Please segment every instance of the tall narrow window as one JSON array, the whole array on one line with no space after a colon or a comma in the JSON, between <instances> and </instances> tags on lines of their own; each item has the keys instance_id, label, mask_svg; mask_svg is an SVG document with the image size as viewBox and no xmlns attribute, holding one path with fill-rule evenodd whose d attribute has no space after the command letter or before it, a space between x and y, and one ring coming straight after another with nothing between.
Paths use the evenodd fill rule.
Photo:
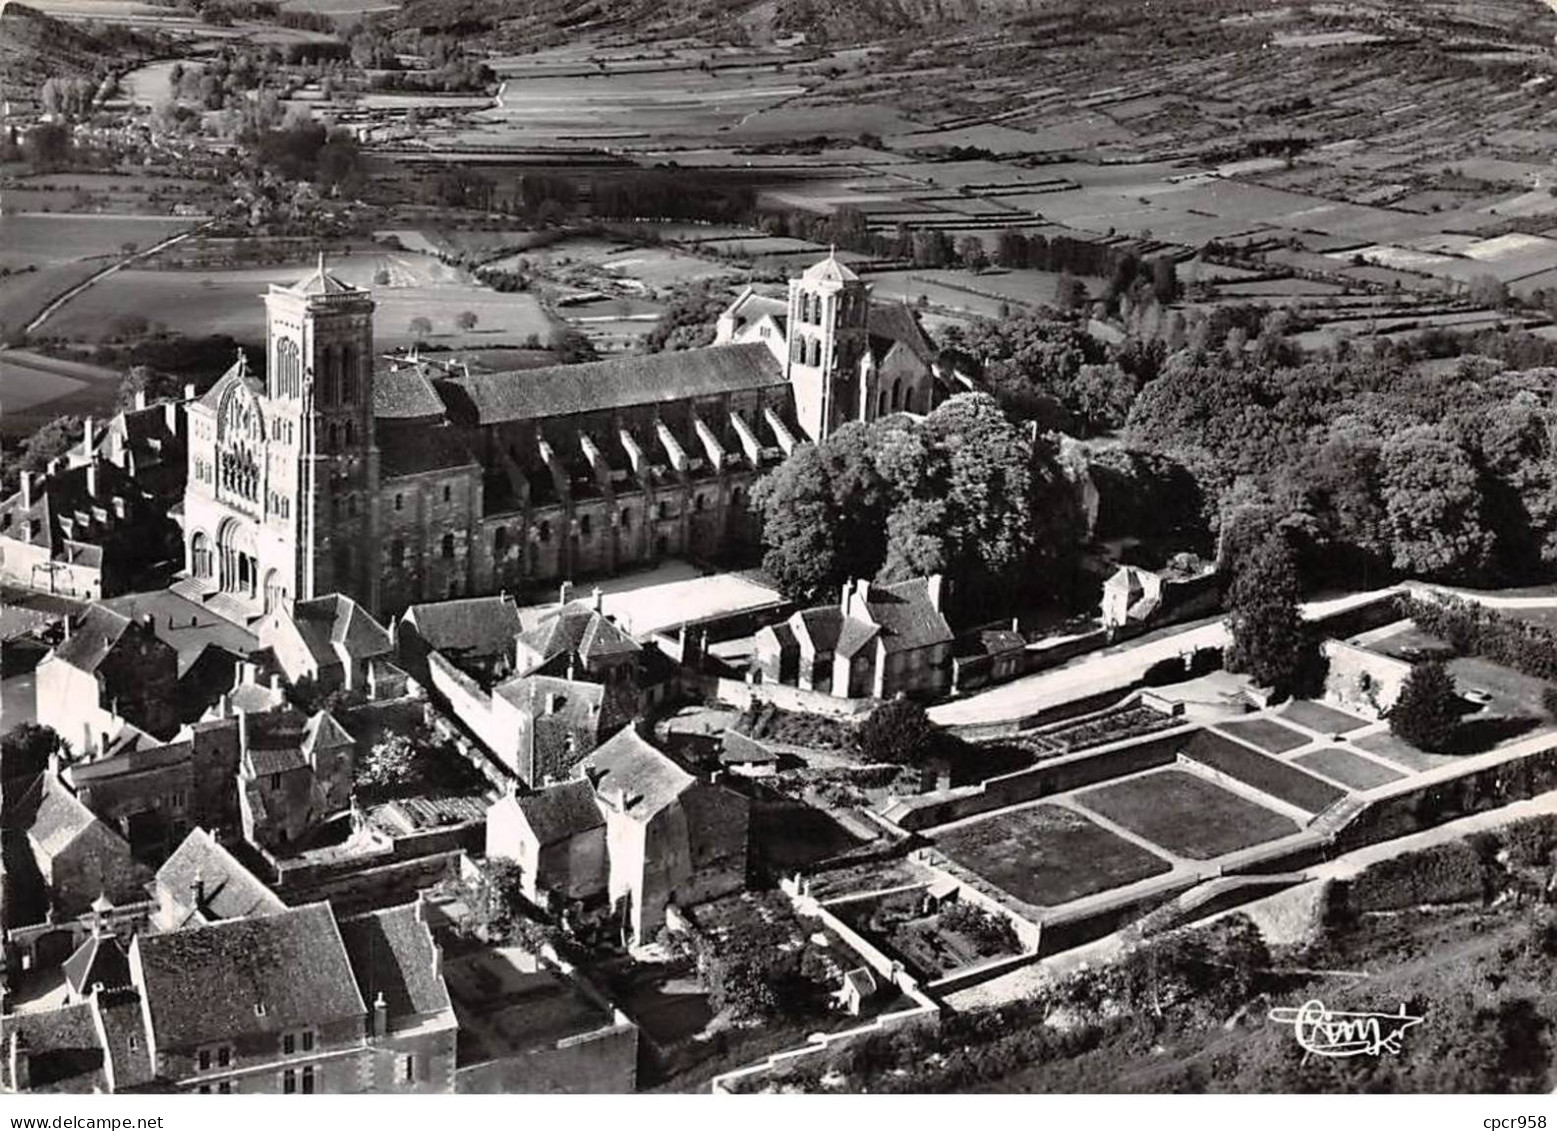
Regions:
<instances>
[{"instance_id":1,"label":"tall narrow window","mask_svg":"<svg viewBox=\"0 0 1557 1131\"><path fill-rule=\"evenodd\" d=\"M341 395L343 403L350 405L355 404L357 400L357 362L354 350L347 345L340 348L341 388Z\"/></svg>"},{"instance_id":2,"label":"tall narrow window","mask_svg":"<svg viewBox=\"0 0 1557 1131\"><path fill-rule=\"evenodd\" d=\"M441 552L444 559L449 560L453 559L455 555L455 540L453 534L445 534L442 539Z\"/></svg>"}]
</instances>

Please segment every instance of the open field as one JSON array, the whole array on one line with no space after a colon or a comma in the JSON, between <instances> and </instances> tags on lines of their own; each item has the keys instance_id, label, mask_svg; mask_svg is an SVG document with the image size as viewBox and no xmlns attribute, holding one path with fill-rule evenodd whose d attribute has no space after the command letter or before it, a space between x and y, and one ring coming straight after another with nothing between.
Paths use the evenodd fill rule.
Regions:
<instances>
[{"instance_id":1,"label":"open field","mask_svg":"<svg viewBox=\"0 0 1557 1131\"><path fill-rule=\"evenodd\" d=\"M1295 822L1183 770L1165 769L1116 782L1076 795L1075 801L1172 853L1193 859L1210 859L1299 831Z\"/></svg>"},{"instance_id":2,"label":"open field","mask_svg":"<svg viewBox=\"0 0 1557 1131\"><path fill-rule=\"evenodd\" d=\"M1166 872L1170 864L1074 812L1058 806L1043 804L1005 812L961 825L935 836L936 846L957 862L1022 901L1036 906L1054 906Z\"/></svg>"},{"instance_id":3,"label":"open field","mask_svg":"<svg viewBox=\"0 0 1557 1131\"><path fill-rule=\"evenodd\" d=\"M502 294L470 281L460 272L427 257L407 253L363 254L332 261L329 269L348 283L372 288L376 306L375 343L386 348L404 347L416 340L409 327L411 319L424 316L433 322L432 342L459 347L519 345L534 333L544 342L555 325L532 294ZM309 271L307 265L295 264L256 268L154 269L132 268L120 271L91 287L54 314L48 324L49 332L80 340L97 340L120 315L132 310L156 324L194 336L223 333L250 342L264 339L265 311L260 297L270 284L290 285ZM455 320L466 309L478 315L477 325L470 331L459 329ZM389 285L374 285L373 278L382 270L390 275Z\"/></svg>"},{"instance_id":4,"label":"open field","mask_svg":"<svg viewBox=\"0 0 1557 1131\"><path fill-rule=\"evenodd\" d=\"M108 256L118 257L127 243L145 249L194 225L187 218L129 215L68 215L33 212L11 213L0 214L0 265L14 269L25 266L62 264L85 258Z\"/></svg>"}]
</instances>

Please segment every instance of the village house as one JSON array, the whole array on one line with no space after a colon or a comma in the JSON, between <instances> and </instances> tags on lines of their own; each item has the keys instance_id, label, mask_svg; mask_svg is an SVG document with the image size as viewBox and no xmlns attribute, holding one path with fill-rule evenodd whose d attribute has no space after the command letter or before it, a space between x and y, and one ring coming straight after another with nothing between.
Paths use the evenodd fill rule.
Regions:
<instances>
[{"instance_id":1,"label":"village house","mask_svg":"<svg viewBox=\"0 0 1557 1131\"><path fill-rule=\"evenodd\" d=\"M97 459L121 469L154 500L174 506L181 504L186 472L187 424L186 406L195 399L195 385L186 384L182 400L174 399L150 405L144 390L135 391L130 408L119 411L99 426L90 415L84 420L83 439L66 452L64 459L73 468Z\"/></svg>"},{"instance_id":2,"label":"village house","mask_svg":"<svg viewBox=\"0 0 1557 1131\"><path fill-rule=\"evenodd\" d=\"M608 877L604 818L590 782L582 779L558 784L522 796L511 792L491 807L487 815L487 856L512 860L519 866L522 889L527 899L539 906L546 906L553 897L565 902L582 901L605 894Z\"/></svg>"},{"instance_id":3,"label":"village house","mask_svg":"<svg viewBox=\"0 0 1557 1131\"><path fill-rule=\"evenodd\" d=\"M601 895L601 879L608 902L637 940L648 939L664 923L667 906L691 906L745 888L750 806L741 794L689 774L630 727L624 728L580 764L583 780L543 788L526 807L513 797L500 801L496 827L489 818L487 855L514 860L533 871L532 889L566 892L568 898L585 899ZM588 784L596 813L591 811L581 784ZM602 854L607 864L602 878L598 862Z\"/></svg>"},{"instance_id":4,"label":"village house","mask_svg":"<svg viewBox=\"0 0 1557 1131\"><path fill-rule=\"evenodd\" d=\"M443 973L443 957L429 927L425 900L340 919L340 933L362 998L369 1010L369 1032L362 1090L378 1093L446 1093L454 1090L458 1025Z\"/></svg>"},{"instance_id":5,"label":"village house","mask_svg":"<svg viewBox=\"0 0 1557 1131\"><path fill-rule=\"evenodd\" d=\"M171 738L178 728L178 660L176 651L156 636L151 626L94 604L79 616L66 618L64 639L37 665L35 691L37 721L54 729L79 757L102 753L127 726L161 739Z\"/></svg>"},{"instance_id":6,"label":"village house","mask_svg":"<svg viewBox=\"0 0 1557 1131\"><path fill-rule=\"evenodd\" d=\"M47 891L50 911L61 919L86 913L101 895L121 904L142 897L150 872L133 858L129 843L82 803L52 768L39 776L18 802L12 817L15 826L24 829L30 857Z\"/></svg>"},{"instance_id":7,"label":"village house","mask_svg":"<svg viewBox=\"0 0 1557 1131\"><path fill-rule=\"evenodd\" d=\"M67 467L58 462L46 473L21 471L19 491L0 503L0 581L34 590L96 601L124 591L144 567L164 555L167 538L159 521L161 513L150 504L142 488L124 469L97 459L77 467Z\"/></svg>"},{"instance_id":8,"label":"village house","mask_svg":"<svg viewBox=\"0 0 1557 1131\"><path fill-rule=\"evenodd\" d=\"M221 921L162 934L136 935L130 950L131 975L143 998L148 1042L161 1078L185 1091L297 1093L363 1091L368 1014L336 922L328 903L317 903L266 915Z\"/></svg>"},{"instance_id":9,"label":"village house","mask_svg":"<svg viewBox=\"0 0 1557 1131\"><path fill-rule=\"evenodd\" d=\"M952 631L941 611L942 579L940 574L893 584L878 584L863 578L843 587L839 603L797 611L783 624L763 627L755 636L753 668L759 681L791 685L844 698L892 698L899 694L923 697L943 695L951 688Z\"/></svg>"},{"instance_id":10,"label":"village house","mask_svg":"<svg viewBox=\"0 0 1557 1131\"><path fill-rule=\"evenodd\" d=\"M207 830L196 827L157 871L150 888L156 905L150 924L159 931L173 931L188 927L285 911L286 905Z\"/></svg>"},{"instance_id":11,"label":"village house","mask_svg":"<svg viewBox=\"0 0 1557 1131\"><path fill-rule=\"evenodd\" d=\"M366 691L373 662L388 660L396 652L393 636L353 600L341 594L334 594L275 608L255 626L259 643L271 651L275 662L290 684L297 685L308 680L320 693L337 690Z\"/></svg>"},{"instance_id":12,"label":"village house","mask_svg":"<svg viewBox=\"0 0 1557 1131\"><path fill-rule=\"evenodd\" d=\"M524 782L533 787L569 776L577 762L641 712L644 699L640 683L642 648L600 612L598 593L593 606L575 602L561 607L515 641L514 676L495 687L492 696L492 733L501 744L493 751Z\"/></svg>"},{"instance_id":13,"label":"village house","mask_svg":"<svg viewBox=\"0 0 1557 1131\"><path fill-rule=\"evenodd\" d=\"M517 606L512 597L504 595L412 605L395 625L395 637L402 668L425 685L432 684L427 668L429 654L436 652L458 669L489 687L512 672L515 642L523 630Z\"/></svg>"},{"instance_id":14,"label":"village house","mask_svg":"<svg viewBox=\"0 0 1557 1131\"><path fill-rule=\"evenodd\" d=\"M1101 614L1105 628L1114 633L1211 613L1219 607L1220 580L1213 564L1202 562L1192 554L1178 554L1163 570L1150 570L1135 566L1121 566L1104 581L1101 600Z\"/></svg>"},{"instance_id":15,"label":"village house","mask_svg":"<svg viewBox=\"0 0 1557 1131\"><path fill-rule=\"evenodd\" d=\"M261 713L236 712L241 756L237 783L239 810L245 839L268 851L285 851L326 820L348 808L352 794L356 744L327 710L308 716L289 705Z\"/></svg>"}]
</instances>

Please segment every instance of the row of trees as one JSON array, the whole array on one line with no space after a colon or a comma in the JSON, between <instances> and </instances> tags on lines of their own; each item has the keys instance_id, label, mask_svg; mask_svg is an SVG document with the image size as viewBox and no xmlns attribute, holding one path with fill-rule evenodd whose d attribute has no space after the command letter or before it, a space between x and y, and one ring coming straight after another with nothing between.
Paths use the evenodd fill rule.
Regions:
<instances>
[{"instance_id":1,"label":"row of trees","mask_svg":"<svg viewBox=\"0 0 1557 1131\"><path fill-rule=\"evenodd\" d=\"M843 582L864 576L890 580L941 573L951 582L952 601L987 610L1062 590L1074 566L1078 526L1073 496L1048 444L1011 422L993 398L981 392L954 396L921 420L904 415L845 425L820 445L803 445L755 486L752 499L764 518L765 567L789 596L804 600L833 595Z\"/></svg>"}]
</instances>

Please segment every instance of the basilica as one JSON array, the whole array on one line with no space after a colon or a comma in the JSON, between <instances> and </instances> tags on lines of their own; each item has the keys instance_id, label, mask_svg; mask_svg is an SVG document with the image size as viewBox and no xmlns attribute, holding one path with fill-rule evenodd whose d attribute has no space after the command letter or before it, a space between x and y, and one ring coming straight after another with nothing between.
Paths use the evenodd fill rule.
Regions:
<instances>
[{"instance_id":1,"label":"basilica","mask_svg":"<svg viewBox=\"0 0 1557 1131\"><path fill-rule=\"evenodd\" d=\"M613 573L674 556L717 562L751 554L761 533L748 505L751 483L800 443L821 440L842 424L899 412L926 413L945 394L930 345L907 307L872 302L869 286L831 254L789 282L787 299L746 290L719 318L715 344L704 348L506 372L482 372L416 357L380 359L373 352L373 295L336 278L323 261L297 284L269 288L265 377L256 376L242 355L208 392L188 405L188 471L182 513L186 574L174 588L234 621L250 622L276 607L340 591L384 617L415 603Z\"/></svg>"}]
</instances>

